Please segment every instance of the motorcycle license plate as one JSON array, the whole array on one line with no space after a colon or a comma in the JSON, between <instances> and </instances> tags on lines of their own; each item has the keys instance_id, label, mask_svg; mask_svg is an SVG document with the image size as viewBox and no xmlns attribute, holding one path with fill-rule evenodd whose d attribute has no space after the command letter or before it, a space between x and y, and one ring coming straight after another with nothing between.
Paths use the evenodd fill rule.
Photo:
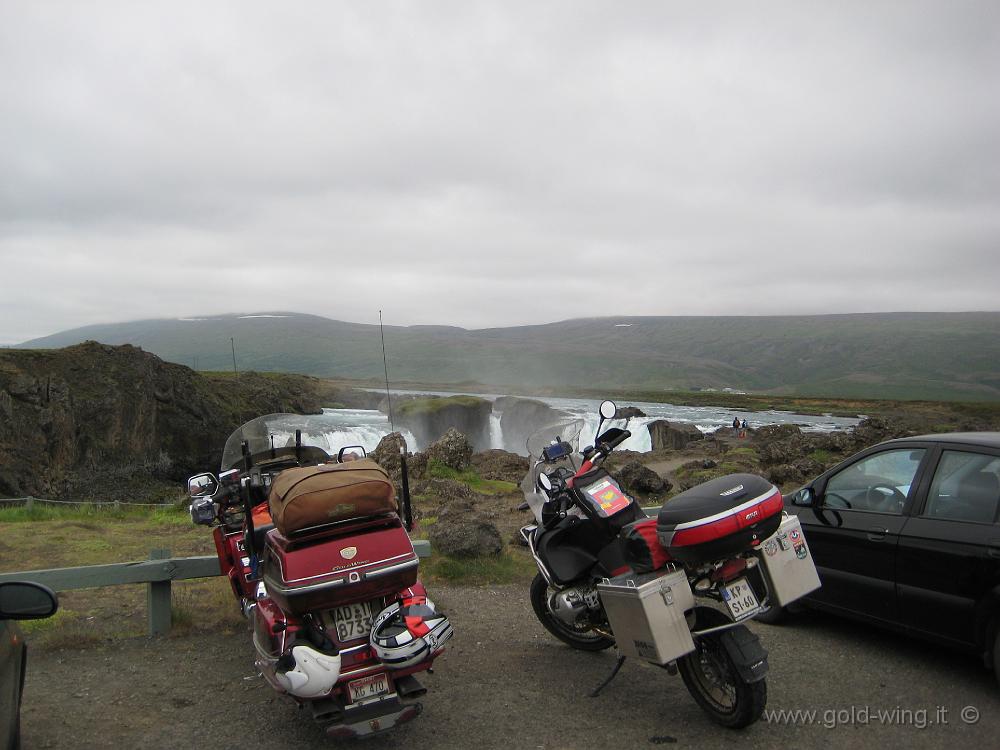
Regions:
<instances>
[{"instance_id":1,"label":"motorcycle license plate","mask_svg":"<svg viewBox=\"0 0 1000 750\"><path fill-rule=\"evenodd\" d=\"M741 578L723 585L723 598L735 621L739 621L751 617L759 611L760 606L755 594L745 578Z\"/></svg>"},{"instance_id":2,"label":"motorcycle license plate","mask_svg":"<svg viewBox=\"0 0 1000 750\"><path fill-rule=\"evenodd\" d=\"M370 632L373 619L373 602L361 602L335 608L330 611L339 641L343 642L363 637L367 638Z\"/></svg>"},{"instance_id":3,"label":"motorcycle license plate","mask_svg":"<svg viewBox=\"0 0 1000 750\"><path fill-rule=\"evenodd\" d=\"M388 678L386 673L380 673L375 675L350 682L348 686L351 702L353 703L388 694L389 690Z\"/></svg>"}]
</instances>

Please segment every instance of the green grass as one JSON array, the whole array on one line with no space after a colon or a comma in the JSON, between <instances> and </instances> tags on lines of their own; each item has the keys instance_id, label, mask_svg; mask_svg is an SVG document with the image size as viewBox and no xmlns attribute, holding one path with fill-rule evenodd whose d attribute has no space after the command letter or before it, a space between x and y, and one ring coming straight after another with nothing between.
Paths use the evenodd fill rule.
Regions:
<instances>
[{"instance_id":1,"label":"green grass","mask_svg":"<svg viewBox=\"0 0 1000 750\"><path fill-rule=\"evenodd\" d=\"M823 449L816 449L810 453L808 457L816 461L821 464L827 464L832 463L836 460L834 455L830 451Z\"/></svg>"},{"instance_id":2,"label":"green grass","mask_svg":"<svg viewBox=\"0 0 1000 750\"><path fill-rule=\"evenodd\" d=\"M154 508L115 506L42 505L36 503L33 508L11 507L0 509L0 537L4 552L0 559L0 572L7 572L135 561L148 558L150 548L169 548L175 556L211 554L214 550L211 534L207 528L193 525L185 507L171 505Z\"/></svg>"},{"instance_id":3,"label":"green grass","mask_svg":"<svg viewBox=\"0 0 1000 750\"><path fill-rule=\"evenodd\" d=\"M467 559L457 559L435 554L421 562L421 575L429 581L437 580L455 584L472 585L506 584L530 581L538 571L535 563L527 553L520 550L508 549L500 555Z\"/></svg>"},{"instance_id":4,"label":"green grass","mask_svg":"<svg viewBox=\"0 0 1000 750\"><path fill-rule=\"evenodd\" d=\"M507 481L482 479L479 474L472 469L460 471L447 466L435 459L431 459L427 466L427 473L430 478L444 479L458 481L465 484L474 491L481 494L503 494L516 493L519 489L517 484Z\"/></svg>"},{"instance_id":5,"label":"green grass","mask_svg":"<svg viewBox=\"0 0 1000 750\"><path fill-rule=\"evenodd\" d=\"M400 415L411 417L425 416L437 413L451 406L470 407L480 407L485 408L490 403L482 398L464 395L446 397L414 399L402 402L397 408Z\"/></svg>"},{"instance_id":6,"label":"green grass","mask_svg":"<svg viewBox=\"0 0 1000 750\"><path fill-rule=\"evenodd\" d=\"M160 525L176 525L187 526L191 524L186 504L168 504L151 508L142 506L81 504L77 505L59 505L36 502L30 509L23 505L4 507L0 508L0 523L15 523L61 521L76 521L102 523L135 519L148 520Z\"/></svg>"}]
</instances>

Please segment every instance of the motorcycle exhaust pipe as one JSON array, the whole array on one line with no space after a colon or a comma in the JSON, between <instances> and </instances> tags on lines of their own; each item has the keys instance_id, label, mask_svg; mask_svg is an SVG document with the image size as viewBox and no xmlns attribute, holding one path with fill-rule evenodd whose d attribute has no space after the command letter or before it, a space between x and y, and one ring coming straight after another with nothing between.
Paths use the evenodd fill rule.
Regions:
<instances>
[{"instance_id":1,"label":"motorcycle exhaust pipe","mask_svg":"<svg viewBox=\"0 0 1000 750\"><path fill-rule=\"evenodd\" d=\"M407 698L417 697L426 693L427 689L412 675L408 675L394 680L396 689L400 697Z\"/></svg>"},{"instance_id":2,"label":"motorcycle exhaust pipe","mask_svg":"<svg viewBox=\"0 0 1000 750\"><path fill-rule=\"evenodd\" d=\"M310 703L313 719L320 724L336 723L342 720L343 714L342 710L338 703L331 699L327 698L325 699L315 700Z\"/></svg>"}]
</instances>

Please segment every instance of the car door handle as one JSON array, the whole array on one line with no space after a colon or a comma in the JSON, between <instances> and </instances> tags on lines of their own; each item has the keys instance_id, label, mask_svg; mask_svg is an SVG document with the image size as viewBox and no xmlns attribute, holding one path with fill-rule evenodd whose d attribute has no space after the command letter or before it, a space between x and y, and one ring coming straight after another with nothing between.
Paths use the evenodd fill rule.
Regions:
<instances>
[{"instance_id":1,"label":"car door handle","mask_svg":"<svg viewBox=\"0 0 1000 750\"><path fill-rule=\"evenodd\" d=\"M888 532L888 528L872 527L867 531L867 538L872 541L884 541Z\"/></svg>"}]
</instances>

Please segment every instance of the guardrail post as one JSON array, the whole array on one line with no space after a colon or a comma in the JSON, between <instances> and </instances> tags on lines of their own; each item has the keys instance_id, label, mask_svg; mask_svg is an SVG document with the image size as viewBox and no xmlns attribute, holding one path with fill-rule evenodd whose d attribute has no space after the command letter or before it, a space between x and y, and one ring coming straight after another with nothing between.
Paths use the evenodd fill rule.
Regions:
<instances>
[{"instance_id":1,"label":"guardrail post","mask_svg":"<svg viewBox=\"0 0 1000 750\"><path fill-rule=\"evenodd\" d=\"M34 503L34 499L31 495L25 498L25 506L26 510L30 512L33 508Z\"/></svg>"},{"instance_id":2,"label":"guardrail post","mask_svg":"<svg viewBox=\"0 0 1000 750\"><path fill-rule=\"evenodd\" d=\"M147 586L148 633L152 637L165 635L169 632L171 625L171 580L149 582ZM170 549L151 549L149 556L149 560L162 560L171 558Z\"/></svg>"}]
</instances>

